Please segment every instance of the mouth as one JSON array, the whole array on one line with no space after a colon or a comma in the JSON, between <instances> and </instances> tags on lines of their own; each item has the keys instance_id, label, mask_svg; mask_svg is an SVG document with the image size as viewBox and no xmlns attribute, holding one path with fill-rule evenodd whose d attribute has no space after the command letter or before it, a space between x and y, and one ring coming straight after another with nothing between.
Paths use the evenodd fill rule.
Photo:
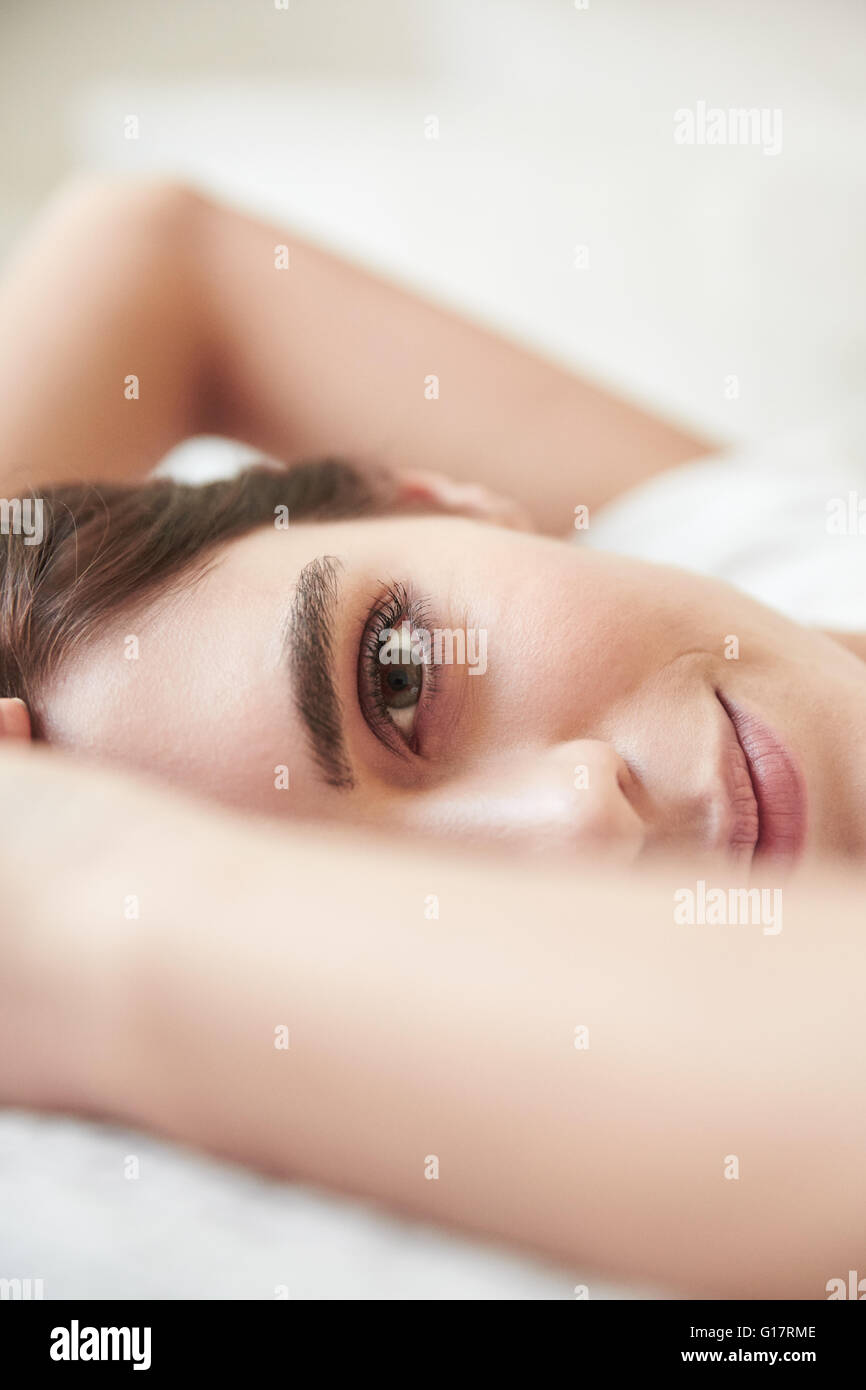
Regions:
<instances>
[{"instance_id":1,"label":"mouth","mask_svg":"<svg viewBox=\"0 0 866 1390\"><path fill-rule=\"evenodd\" d=\"M754 835L754 814L750 822L747 814L733 829L732 847L742 849L747 833L754 837L754 859L792 863L799 858L803 850L806 836L806 796L803 778L791 756L777 735L757 717L717 691L717 696L729 719L747 768L757 812L757 836Z\"/></svg>"}]
</instances>

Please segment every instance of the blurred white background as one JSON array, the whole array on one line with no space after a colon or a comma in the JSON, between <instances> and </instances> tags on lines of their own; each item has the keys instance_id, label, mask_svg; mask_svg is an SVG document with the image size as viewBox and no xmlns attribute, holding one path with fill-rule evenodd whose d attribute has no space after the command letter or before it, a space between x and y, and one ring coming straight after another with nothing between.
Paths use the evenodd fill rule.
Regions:
<instances>
[{"instance_id":1,"label":"blurred white background","mask_svg":"<svg viewBox=\"0 0 866 1390\"><path fill-rule=\"evenodd\" d=\"M691 0L589 0L587 9L565 0L287 0L138 0L3 0L0 21L0 256L53 188L71 170L180 173L228 198L286 220L296 228L725 442L833 416L860 393L866 367L863 326L866 301L864 165L866 6L859 0L736 0L700 5ZM780 109L784 143L776 156L753 145L683 146L674 141L674 112L703 102L712 107ZM138 139L125 138L130 115L138 120ZM575 266L575 247L585 247L586 266Z\"/></svg>"}]
</instances>

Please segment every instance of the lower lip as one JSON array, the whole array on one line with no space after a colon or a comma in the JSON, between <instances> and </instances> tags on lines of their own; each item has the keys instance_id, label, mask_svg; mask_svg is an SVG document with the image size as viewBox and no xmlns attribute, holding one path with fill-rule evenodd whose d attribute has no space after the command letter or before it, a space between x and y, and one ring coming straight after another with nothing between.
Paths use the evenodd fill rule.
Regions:
<instances>
[{"instance_id":1,"label":"lower lip","mask_svg":"<svg viewBox=\"0 0 866 1390\"><path fill-rule=\"evenodd\" d=\"M718 693L718 697L730 719L748 764L759 812L759 835L755 850L755 858L792 862L802 854L806 835L806 798L804 781L791 756L775 734L755 716Z\"/></svg>"}]
</instances>

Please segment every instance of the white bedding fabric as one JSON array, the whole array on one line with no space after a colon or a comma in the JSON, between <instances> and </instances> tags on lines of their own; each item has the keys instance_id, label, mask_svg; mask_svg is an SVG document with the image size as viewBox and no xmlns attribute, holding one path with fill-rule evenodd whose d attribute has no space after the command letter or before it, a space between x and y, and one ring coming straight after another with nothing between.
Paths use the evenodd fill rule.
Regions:
<instances>
[{"instance_id":1,"label":"white bedding fabric","mask_svg":"<svg viewBox=\"0 0 866 1390\"><path fill-rule=\"evenodd\" d=\"M715 456L664 473L600 511L580 535L580 543L657 562L675 564L726 580L800 622L830 629L861 629L866 623L866 409L856 400L831 423L774 437L758 445ZM862 531L832 529L838 512L846 524L862 501Z\"/></svg>"},{"instance_id":2,"label":"white bedding fabric","mask_svg":"<svg viewBox=\"0 0 866 1390\"><path fill-rule=\"evenodd\" d=\"M574 1299L576 1285L587 1285L591 1299L652 1297L651 1291L612 1285L588 1270L567 1271L385 1214L362 1203L328 1197L296 1184L274 1182L126 1130L75 1120L10 1112L0 1115L0 1277L43 1279L45 1297L387 1299ZM593 517L581 542L658 560L677 561L720 575L804 619L831 625L862 625L866 616L866 537L828 535L826 501L855 488L866 494L861 430L856 420L739 455L690 465L664 475ZM221 471L236 455L196 444L185 449L176 470L194 476ZM125 1160L131 1154L140 1160L140 1178L124 1178Z\"/></svg>"}]
</instances>

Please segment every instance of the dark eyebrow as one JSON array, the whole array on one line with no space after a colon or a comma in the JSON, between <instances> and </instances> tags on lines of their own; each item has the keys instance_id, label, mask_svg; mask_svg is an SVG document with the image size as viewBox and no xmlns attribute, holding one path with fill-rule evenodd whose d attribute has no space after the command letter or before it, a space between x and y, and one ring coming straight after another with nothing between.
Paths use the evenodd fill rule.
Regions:
<instances>
[{"instance_id":1,"label":"dark eyebrow","mask_svg":"<svg viewBox=\"0 0 866 1390\"><path fill-rule=\"evenodd\" d=\"M333 623L339 592L339 562L335 557L323 556L309 563L301 570L292 602L283 627L283 656L291 674L295 705L306 727L315 762L329 785L342 790L352 789L355 784L345 745L340 698L333 677Z\"/></svg>"}]
</instances>

